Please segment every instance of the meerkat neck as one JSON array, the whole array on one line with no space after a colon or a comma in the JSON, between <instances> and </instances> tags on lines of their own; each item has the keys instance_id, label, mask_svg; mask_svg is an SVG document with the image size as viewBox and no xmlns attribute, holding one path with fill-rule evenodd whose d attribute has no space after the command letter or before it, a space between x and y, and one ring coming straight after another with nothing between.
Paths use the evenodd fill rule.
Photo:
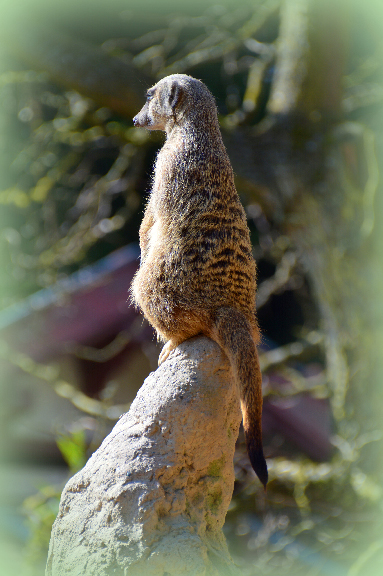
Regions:
<instances>
[{"instance_id":1,"label":"meerkat neck","mask_svg":"<svg viewBox=\"0 0 383 576\"><path fill-rule=\"evenodd\" d=\"M201 125L200 118L189 118L186 120L184 119L180 122L173 121L171 125L166 128L166 134L167 140L172 139L181 139L196 143L204 139L208 138L210 142L216 140L217 138L222 141L221 133L219 127L218 121L214 120L209 123L201 124L205 127L202 133L201 130Z\"/></svg>"}]
</instances>

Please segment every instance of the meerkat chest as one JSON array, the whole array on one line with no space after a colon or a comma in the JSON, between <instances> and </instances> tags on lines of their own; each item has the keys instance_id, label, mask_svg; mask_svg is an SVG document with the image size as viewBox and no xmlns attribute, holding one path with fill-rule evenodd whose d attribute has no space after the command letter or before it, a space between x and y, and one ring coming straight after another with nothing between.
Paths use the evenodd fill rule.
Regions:
<instances>
[{"instance_id":1,"label":"meerkat chest","mask_svg":"<svg viewBox=\"0 0 383 576\"><path fill-rule=\"evenodd\" d=\"M162 228L160 220L156 220L149 230L148 237L148 248L147 255L146 259L151 259L157 252L163 238Z\"/></svg>"}]
</instances>

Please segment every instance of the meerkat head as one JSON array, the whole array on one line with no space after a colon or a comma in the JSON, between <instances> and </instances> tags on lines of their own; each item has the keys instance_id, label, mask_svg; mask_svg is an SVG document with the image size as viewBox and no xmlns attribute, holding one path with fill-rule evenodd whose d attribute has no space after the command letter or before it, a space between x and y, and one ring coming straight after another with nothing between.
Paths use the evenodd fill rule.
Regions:
<instances>
[{"instance_id":1,"label":"meerkat head","mask_svg":"<svg viewBox=\"0 0 383 576\"><path fill-rule=\"evenodd\" d=\"M175 124L181 124L187 120L191 120L199 115L210 116L213 118L205 118L205 121L215 119L217 122L217 112L214 98L205 85L200 81L187 75L181 74L174 74L164 78L146 92L147 100L141 111L133 118L134 125L138 127L144 127L150 130L162 130L169 133Z\"/></svg>"}]
</instances>

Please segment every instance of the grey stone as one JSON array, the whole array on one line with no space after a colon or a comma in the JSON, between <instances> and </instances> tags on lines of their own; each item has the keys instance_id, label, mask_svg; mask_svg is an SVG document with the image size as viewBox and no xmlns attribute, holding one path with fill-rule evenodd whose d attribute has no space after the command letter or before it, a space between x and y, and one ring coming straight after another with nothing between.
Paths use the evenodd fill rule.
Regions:
<instances>
[{"instance_id":1,"label":"grey stone","mask_svg":"<svg viewBox=\"0 0 383 576\"><path fill-rule=\"evenodd\" d=\"M145 380L128 413L123 415L84 468L69 480L62 493L59 513L52 530L46 576L113 576L216 576L238 574L229 554L222 528L232 495L234 482L233 455L241 418L238 393L227 358L213 341L203 337L197 337L185 342L172 352L167 360Z\"/></svg>"}]
</instances>

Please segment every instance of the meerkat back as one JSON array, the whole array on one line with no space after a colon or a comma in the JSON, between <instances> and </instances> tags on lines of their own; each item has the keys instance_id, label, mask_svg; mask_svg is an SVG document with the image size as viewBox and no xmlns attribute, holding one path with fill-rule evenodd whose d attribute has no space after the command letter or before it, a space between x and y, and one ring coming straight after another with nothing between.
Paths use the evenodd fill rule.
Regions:
<instances>
[{"instance_id":1,"label":"meerkat back","mask_svg":"<svg viewBox=\"0 0 383 576\"><path fill-rule=\"evenodd\" d=\"M233 172L222 140L214 98L203 83L189 76L176 74L165 78L148 91L146 104L134 120L135 125L166 132L166 142L157 157L152 189L140 230L141 264L132 284L133 300L156 330L159 338L166 342L160 357L160 362L164 361L172 349L188 338L200 334L213 338L223 349L228 356L239 387L247 447L252 465L265 487L267 482L267 469L263 454L261 426L262 402L261 378L256 347L260 339L255 310L256 272L245 214L235 187Z\"/></svg>"}]
</instances>

